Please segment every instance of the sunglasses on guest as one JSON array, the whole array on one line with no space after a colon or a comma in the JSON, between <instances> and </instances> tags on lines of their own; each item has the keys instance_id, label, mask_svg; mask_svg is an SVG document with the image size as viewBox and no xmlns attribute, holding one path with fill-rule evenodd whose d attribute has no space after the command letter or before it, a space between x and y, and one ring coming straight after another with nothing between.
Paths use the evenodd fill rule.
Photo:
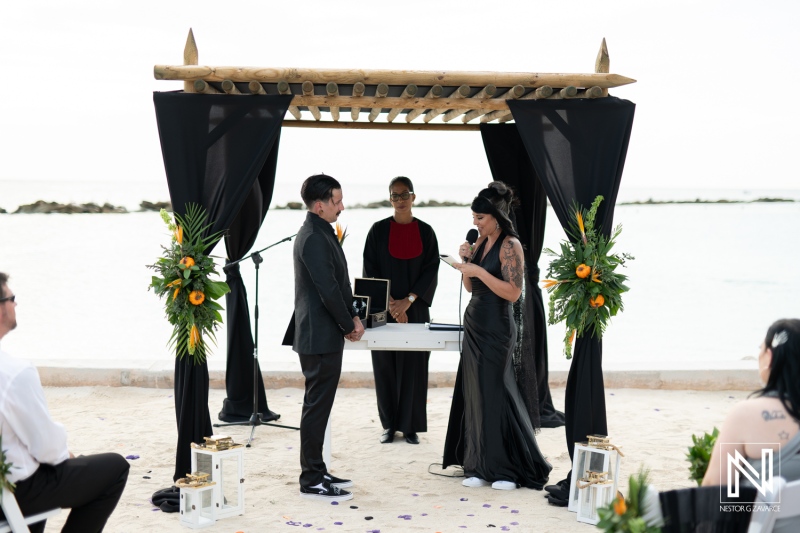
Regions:
<instances>
[{"instance_id":1,"label":"sunglasses on guest","mask_svg":"<svg viewBox=\"0 0 800 533\"><path fill-rule=\"evenodd\" d=\"M413 192L405 191L404 193L398 194L394 193L390 194L390 200L394 202L401 200L408 200Z\"/></svg>"},{"instance_id":2,"label":"sunglasses on guest","mask_svg":"<svg viewBox=\"0 0 800 533\"><path fill-rule=\"evenodd\" d=\"M8 301L9 301L13 303L15 302L16 295L10 295L12 296L1 298L0 299L0 303L2 303Z\"/></svg>"}]
</instances>

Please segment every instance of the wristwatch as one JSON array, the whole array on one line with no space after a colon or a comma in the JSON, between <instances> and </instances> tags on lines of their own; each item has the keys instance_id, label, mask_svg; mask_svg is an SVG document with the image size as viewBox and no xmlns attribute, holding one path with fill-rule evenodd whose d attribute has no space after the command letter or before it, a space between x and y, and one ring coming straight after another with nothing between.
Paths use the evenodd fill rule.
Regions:
<instances>
[{"instance_id":1,"label":"wristwatch","mask_svg":"<svg viewBox=\"0 0 800 533\"><path fill-rule=\"evenodd\" d=\"M409 302L413 304L416 299L416 296L412 295L414 294L409 294L407 298L408 298Z\"/></svg>"}]
</instances>

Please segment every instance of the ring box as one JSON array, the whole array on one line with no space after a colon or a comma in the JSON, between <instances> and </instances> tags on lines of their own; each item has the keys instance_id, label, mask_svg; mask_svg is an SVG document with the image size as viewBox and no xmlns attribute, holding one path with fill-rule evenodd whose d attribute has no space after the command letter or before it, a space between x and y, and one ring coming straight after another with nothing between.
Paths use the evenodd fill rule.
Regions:
<instances>
[{"instance_id":1,"label":"ring box","mask_svg":"<svg viewBox=\"0 0 800 533\"><path fill-rule=\"evenodd\" d=\"M382 326L387 323L388 308L390 288L390 280L377 278L355 278L354 289L354 300L356 296L369 297L369 305L367 321L367 328L374 328Z\"/></svg>"},{"instance_id":2,"label":"ring box","mask_svg":"<svg viewBox=\"0 0 800 533\"><path fill-rule=\"evenodd\" d=\"M361 321L362 326L366 328L368 324L368 320L370 312L370 296L364 296L354 295L352 305L354 311Z\"/></svg>"}]
</instances>

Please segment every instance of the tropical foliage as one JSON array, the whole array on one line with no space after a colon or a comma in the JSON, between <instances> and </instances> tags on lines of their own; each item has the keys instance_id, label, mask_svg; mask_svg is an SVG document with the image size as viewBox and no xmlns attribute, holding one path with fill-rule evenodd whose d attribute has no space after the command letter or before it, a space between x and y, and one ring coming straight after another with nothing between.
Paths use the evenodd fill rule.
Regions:
<instances>
[{"instance_id":1,"label":"tropical foliage","mask_svg":"<svg viewBox=\"0 0 800 533\"><path fill-rule=\"evenodd\" d=\"M214 332L223 319L220 313L223 307L215 301L231 290L225 282L212 280L211 276L218 275L212 256L206 253L222 236L222 231L204 236L204 233L213 225L207 222L207 214L203 208L195 204L187 204L185 217L174 213L174 221L163 208L160 215L172 233L170 246L162 246L163 254L151 268L157 271L158 275L152 276L151 287L159 297L165 298L165 312L167 318L174 328L168 344L175 349L179 358L188 353L197 364L205 361L208 351L206 339L215 340Z\"/></svg>"},{"instance_id":2,"label":"tropical foliage","mask_svg":"<svg viewBox=\"0 0 800 533\"><path fill-rule=\"evenodd\" d=\"M2 435L0 432L0 499L2 499L2 488L8 488L12 493L16 486L7 479L13 467L12 463L8 462L5 452L2 447Z\"/></svg>"},{"instance_id":3,"label":"tropical foliage","mask_svg":"<svg viewBox=\"0 0 800 533\"><path fill-rule=\"evenodd\" d=\"M696 435L692 435L693 445L689 447L686 455L686 459L690 464L689 469L690 475L689 479L693 480L700 486L708 468L712 452L719 434L718 428L714 427L712 433L705 433L701 438Z\"/></svg>"},{"instance_id":4,"label":"tropical foliage","mask_svg":"<svg viewBox=\"0 0 800 533\"><path fill-rule=\"evenodd\" d=\"M625 283L628 277L615 271L633 257L625 253L617 254L611 252L622 226L617 226L607 239L595 225L596 214L603 197L598 195L587 212L575 203L573 207L574 219L566 230L571 239L560 244L560 253L545 248L545 253L553 257L543 286L550 294L548 323L552 325L564 321L566 326L564 341L565 357L571 358L572 343L576 335L590 334L597 338L601 338L611 318L624 309L621 294L629 290Z\"/></svg>"},{"instance_id":5,"label":"tropical foliage","mask_svg":"<svg viewBox=\"0 0 800 533\"><path fill-rule=\"evenodd\" d=\"M657 492L649 487L649 475L647 471L642 470L635 476L629 476L629 496L626 500L620 493L607 507L597 509L599 520L597 527L608 533L657 533L661 531L659 526L662 521L660 515L653 506L657 506Z\"/></svg>"}]
</instances>

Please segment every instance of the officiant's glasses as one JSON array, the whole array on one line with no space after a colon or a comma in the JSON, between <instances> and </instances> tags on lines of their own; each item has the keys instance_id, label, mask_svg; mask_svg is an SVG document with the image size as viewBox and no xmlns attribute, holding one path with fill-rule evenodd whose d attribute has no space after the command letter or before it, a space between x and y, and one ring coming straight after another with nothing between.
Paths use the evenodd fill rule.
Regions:
<instances>
[{"instance_id":1,"label":"officiant's glasses","mask_svg":"<svg viewBox=\"0 0 800 533\"><path fill-rule=\"evenodd\" d=\"M402 193L398 194L394 193L390 194L390 199L392 202L396 202L401 200L407 200L409 199L411 194L413 194L413 191L405 191Z\"/></svg>"},{"instance_id":2,"label":"officiant's glasses","mask_svg":"<svg viewBox=\"0 0 800 533\"><path fill-rule=\"evenodd\" d=\"M10 295L12 296L1 298L0 299L0 303L2 303L8 301L9 301L13 303L15 302L16 295Z\"/></svg>"}]
</instances>

